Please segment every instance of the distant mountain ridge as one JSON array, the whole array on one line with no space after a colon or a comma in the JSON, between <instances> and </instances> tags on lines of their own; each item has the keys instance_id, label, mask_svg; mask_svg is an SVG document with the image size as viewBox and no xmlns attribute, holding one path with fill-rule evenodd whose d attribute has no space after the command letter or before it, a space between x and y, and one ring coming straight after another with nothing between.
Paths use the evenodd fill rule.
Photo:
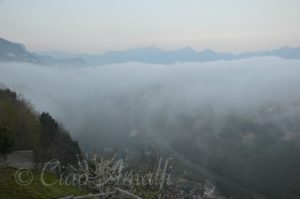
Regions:
<instances>
[{"instance_id":1,"label":"distant mountain ridge","mask_svg":"<svg viewBox=\"0 0 300 199\"><path fill-rule=\"evenodd\" d=\"M76 67L92 65L102 65L122 63L135 62L150 64L173 64L177 62L202 62L226 60L234 60L245 59L255 57L278 57L284 59L300 59L300 47L296 48L285 47L269 51L265 51L249 52L237 54L222 52L221 53L208 49L199 52L189 47L169 51L154 47L135 48L119 51L111 51L101 54L75 54L58 51L48 51L35 53L31 52L28 52L23 44L14 43L1 38L0 39L0 61L5 62L9 61L34 63L47 65L68 66L72 66Z\"/></svg>"},{"instance_id":2,"label":"distant mountain ridge","mask_svg":"<svg viewBox=\"0 0 300 199\"><path fill-rule=\"evenodd\" d=\"M159 48L153 47L147 47L143 48L134 48L126 50L118 51L110 51L99 55L87 54L73 54L56 51L38 52L42 55L47 55L56 58L69 58L80 57L88 63L92 65L100 65L122 63L134 62L138 62L150 64L173 64L177 62L206 62L210 61L231 60L235 60L251 58L256 57L278 57L284 59L300 59L300 47L296 48L292 48L288 47L281 48L270 51L265 51L249 52L237 54L222 52L220 53L213 50L207 49L203 51L198 52L193 49L189 47L175 50L167 51Z\"/></svg>"},{"instance_id":3,"label":"distant mountain ridge","mask_svg":"<svg viewBox=\"0 0 300 199\"><path fill-rule=\"evenodd\" d=\"M15 43L8 41L4 39L0 38L0 60L9 62L10 61L28 62L35 63L42 63L42 61L38 57L27 51L25 46L23 44Z\"/></svg>"},{"instance_id":4,"label":"distant mountain ridge","mask_svg":"<svg viewBox=\"0 0 300 199\"><path fill-rule=\"evenodd\" d=\"M11 42L2 38L0 38L0 62L23 62L39 64L43 65L72 66L83 66L88 65L85 61L80 58L60 59L56 59L49 56L44 55L40 55L36 53L27 51L25 45L17 43Z\"/></svg>"}]
</instances>

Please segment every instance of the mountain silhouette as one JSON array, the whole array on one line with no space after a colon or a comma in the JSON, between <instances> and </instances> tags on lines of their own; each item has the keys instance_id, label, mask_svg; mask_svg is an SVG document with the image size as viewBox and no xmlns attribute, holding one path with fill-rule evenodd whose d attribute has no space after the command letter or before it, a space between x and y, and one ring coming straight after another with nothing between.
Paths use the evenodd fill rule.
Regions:
<instances>
[{"instance_id":1,"label":"mountain silhouette","mask_svg":"<svg viewBox=\"0 0 300 199\"><path fill-rule=\"evenodd\" d=\"M100 54L74 54L57 51L48 51L36 53L32 52L28 52L23 44L16 43L0 38L0 61L4 62L8 62L12 61L17 62L27 62L47 65L68 66L75 66L100 65L115 64L120 63L137 62L151 64L173 64L179 62L183 63L186 62L202 62L226 60L235 60L259 57L278 57L284 59L300 59L300 47L296 48L286 47L268 51L247 52L238 54L223 52L220 53L210 49L207 49L199 52L189 47L169 51L154 47L147 47L141 48L141 47L118 51L111 51Z\"/></svg>"}]
</instances>

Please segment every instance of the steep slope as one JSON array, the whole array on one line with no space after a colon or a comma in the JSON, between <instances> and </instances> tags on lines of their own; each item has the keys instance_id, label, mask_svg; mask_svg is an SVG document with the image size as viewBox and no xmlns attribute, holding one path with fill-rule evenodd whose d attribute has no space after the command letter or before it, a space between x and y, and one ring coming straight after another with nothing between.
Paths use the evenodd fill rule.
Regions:
<instances>
[{"instance_id":1,"label":"steep slope","mask_svg":"<svg viewBox=\"0 0 300 199\"><path fill-rule=\"evenodd\" d=\"M6 40L2 38L0 38L0 61L5 61L9 62L11 61L22 62L37 63L41 64L43 63L41 59L37 56L34 55L26 50L25 46L21 44L11 42Z\"/></svg>"},{"instance_id":2,"label":"steep slope","mask_svg":"<svg viewBox=\"0 0 300 199\"><path fill-rule=\"evenodd\" d=\"M0 62L23 62L39 64L43 65L58 66L70 66L77 67L86 66L88 65L84 60L80 58L62 59L55 59L49 56L44 55L40 55L32 52L28 52L23 44L15 43L9 41L2 38L0 38Z\"/></svg>"},{"instance_id":3,"label":"steep slope","mask_svg":"<svg viewBox=\"0 0 300 199\"><path fill-rule=\"evenodd\" d=\"M6 154L15 150L34 150L36 155L36 160L39 162L46 162L52 159L58 159L63 163L68 164L77 162L77 155L81 155L80 149L77 142L73 141L68 132L60 125L47 113L40 114L34 111L30 104L15 93L7 89L0 89L0 155Z\"/></svg>"}]
</instances>

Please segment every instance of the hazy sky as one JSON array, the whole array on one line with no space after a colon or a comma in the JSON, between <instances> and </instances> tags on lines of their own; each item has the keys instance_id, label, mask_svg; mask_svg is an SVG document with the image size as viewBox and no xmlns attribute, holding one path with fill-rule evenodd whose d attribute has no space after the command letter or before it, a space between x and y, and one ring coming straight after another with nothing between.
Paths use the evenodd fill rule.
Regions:
<instances>
[{"instance_id":1,"label":"hazy sky","mask_svg":"<svg viewBox=\"0 0 300 199\"><path fill-rule=\"evenodd\" d=\"M222 51L231 51L235 52L253 50L270 49L285 46L300 46L300 0L294 0L15 0L14 0L0 0L0 36L13 41L24 43L32 51L50 50L54 49L72 52L81 52L98 53L108 50L130 48L140 46L155 46L167 49L171 49L190 46L198 50L210 48Z\"/></svg>"}]
</instances>

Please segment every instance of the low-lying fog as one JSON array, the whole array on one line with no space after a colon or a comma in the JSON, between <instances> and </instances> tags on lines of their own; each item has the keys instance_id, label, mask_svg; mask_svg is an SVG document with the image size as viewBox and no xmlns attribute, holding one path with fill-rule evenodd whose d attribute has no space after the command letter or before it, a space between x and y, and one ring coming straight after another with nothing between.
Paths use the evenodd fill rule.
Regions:
<instances>
[{"instance_id":1,"label":"low-lying fog","mask_svg":"<svg viewBox=\"0 0 300 199\"><path fill-rule=\"evenodd\" d=\"M123 133L131 135L133 130L142 129L153 135L167 126L178 125L179 119L185 117L194 118L208 110L221 117L231 112L246 113L253 111L269 102L284 104L300 102L300 61L290 60L283 60L276 58L260 58L246 60L203 63L178 63L174 65L154 65L135 63L119 64L95 67L77 68L72 69L68 68L50 67L21 63L0 63L0 83L18 92L31 102L38 111L48 111L75 135L82 133L89 133L84 131L91 131L99 133L107 133L111 135Z\"/></svg>"}]
</instances>

